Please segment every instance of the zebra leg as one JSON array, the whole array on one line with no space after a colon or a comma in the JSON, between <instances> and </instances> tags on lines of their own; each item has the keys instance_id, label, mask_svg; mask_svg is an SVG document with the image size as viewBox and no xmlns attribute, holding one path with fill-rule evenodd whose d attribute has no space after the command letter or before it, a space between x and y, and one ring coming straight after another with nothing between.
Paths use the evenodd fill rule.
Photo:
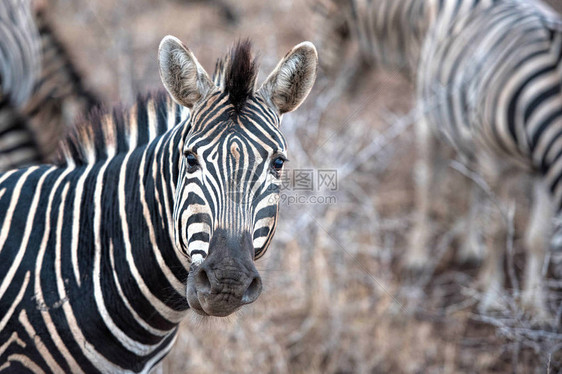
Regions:
<instances>
[{"instance_id":1,"label":"zebra leg","mask_svg":"<svg viewBox=\"0 0 562 374\"><path fill-rule=\"evenodd\" d=\"M527 253L524 277L524 282L522 296L522 306L526 309L539 321L545 321L550 318L545 300L545 295L543 287L543 270L545 263L546 254L549 249L554 214L552 201L547 187L545 183L537 178L533 184L533 202L530 216L525 238L525 245Z\"/></svg>"},{"instance_id":2,"label":"zebra leg","mask_svg":"<svg viewBox=\"0 0 562 374\"><path fill-rule=\"evenodd\" d=\"M426 119L419 121L416 125L416 140L418 148L418 157L414 171L415 199L416 209L414 215L414 219L413 228L410 237L405 259L403 261L405 267L410 270L418 271L427 266L429 257L428 247L432 230L432 226L430 218L431 210L431 203L435 201L434 196L436 182L438 155L438 140L433 134Z\"/></svg>"},{"instance_id":3,"label":"zebra leg","mask_svg":"<svg viewBox=\"0 0 562 374\"><path fill-rule=\"evenodd\" d=\"M482 242L482 233L481 220L483 213L483 201L487 200L484 191L478 186L471 182L470 191L470 206L468 215L466 218L466 233L457 256L457 261L460 263L477 264L483 261L485 255L484 246Z\"/></svg>"},{"instance_id":4,"label":"zebra leg","mask_svg":"<svg viewBox=\"0 0 562 374\"><path fill-rule=\"evenodd\" d=\"M498 194L495 196L489 196L484 203L484 227L483 232L486 255L483 266L480 272L478 280L478 286L482 289L483 293L479 305L479 311L484 312L504 309L506 303L502 301L505 297L504 286L504 276L503 263L506 246L507 231L503 211L503 204L508 201L507 197L509 185L496 162L492 159L483 155L479 155L477 164L482 175L490 187L491 193Z\"/></svg>"},{"instance_id":5,"label":"zebra leg","mask_svg":"<svg viewBox=\"0 0 562 374\"><path fill-rule=\"evenodd\" d=\"M504 308L505 304L502 300L505 294L503 286L504 273L503 269L503 265L505 241L505 237L499 234L500 232L505 233L505 230L498 230L496 227L491 230L496 232L488 232L486 236L485 243L487 247L487 254L484 261L484 265L479 275L478 283L483 292L479 305L480 312L487 312L493 310L499 310Z\"/></svg>"}]
</instances>

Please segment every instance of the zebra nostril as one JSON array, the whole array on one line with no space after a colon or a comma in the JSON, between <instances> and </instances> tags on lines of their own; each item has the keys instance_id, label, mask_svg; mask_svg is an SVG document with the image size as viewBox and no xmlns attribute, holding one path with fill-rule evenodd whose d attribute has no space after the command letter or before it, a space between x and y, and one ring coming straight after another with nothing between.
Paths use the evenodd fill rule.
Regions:
<instances>
[{"instance_id":1,"label":"zebra nostril","mask_svg":"<svg viewBox=\"0 0 562 374\"><path fill-rule=\"evenodd\" d=\"M244 293L241 300L242 304L248 304L253 302L258 298L261 293L262 287L262 282L260 276L255 276L252 281Z\"/></svg>"},{"instance_id":2,"label":"zebra nostril","mask_svg":"<svg viewBox=\"0 0 562 374\"><path fill-rule=\"evenodd\" d=\"M196 277L195 283L196 287L198 293L209 294L211 293L211 283L209 279L208 275L204 268L200 268Z\"/></svg>"}]
</instances>

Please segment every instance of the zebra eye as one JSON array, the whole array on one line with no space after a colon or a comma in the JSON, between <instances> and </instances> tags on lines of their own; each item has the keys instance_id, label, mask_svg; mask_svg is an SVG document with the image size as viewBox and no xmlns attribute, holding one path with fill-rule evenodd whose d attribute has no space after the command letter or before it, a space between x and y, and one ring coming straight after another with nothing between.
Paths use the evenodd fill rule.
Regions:
<instances>
[{"instance_id":1,"label":"zebra eye","mask_svg":"<svg viewBox=\"0 0 562 374\"><path fill-rule=\"evenodd\" d=\"M282 169L283 165L284 165L285 159L281 157L276 157L272 162L271 166L274 171L278 172Z\"/></svg>"},{"instance_id":2,"label":"zebra eye","mask_svg":"<svg viewBox=\"0 0 562 374\"><path fill-rule=\"evenodd\" d=\"M196 170L196 169L199 165L196 155L191 152L188 152L185 154L188 165L188 172L192 172Z\"/></svg>"}]
</instances>

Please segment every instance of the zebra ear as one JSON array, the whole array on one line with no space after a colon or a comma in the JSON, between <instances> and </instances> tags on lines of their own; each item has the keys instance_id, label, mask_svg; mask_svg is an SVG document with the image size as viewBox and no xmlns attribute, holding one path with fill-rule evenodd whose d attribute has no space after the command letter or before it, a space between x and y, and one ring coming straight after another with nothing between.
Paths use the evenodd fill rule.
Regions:
<instances>
[{"instance_id":1,"label":"zebra ear","mask_svg":"<svg viewBox=\"0 0 562 374\"><path fill-rule=\"evenodd\" d=\"M198 102L202 100L210 94L216 87L204 69L198 62L193 54L180 40L175 37L169 35L164 37L159 46L159 67L161 79L166 89L177 103L186 107L191 108Z\"/></svg>"},{"instance_id":2,"label":"zebra ear","mask_svg":"<svg viewBox=\"0 0 562 374\"><path fill-rule=\"evenodd\" d=\"M258 92L281 114L293 111L298 108L308 95L315 81L316 77L318 62L318 57L316 49L312 43L308 42L302 42L294 47L279 63L260 88Z\"/></svg>"}]
</instances>

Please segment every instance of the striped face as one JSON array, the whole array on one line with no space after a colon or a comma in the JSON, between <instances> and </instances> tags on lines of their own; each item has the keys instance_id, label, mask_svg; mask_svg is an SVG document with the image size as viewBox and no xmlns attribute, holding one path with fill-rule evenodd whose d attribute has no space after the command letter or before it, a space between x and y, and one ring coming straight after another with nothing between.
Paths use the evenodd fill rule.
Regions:
<instances>
[{"instance_id":1,"label":"striped face","mask_svg":"<svg viewBox=\"0 0 562 374\"><path fill-rule=\"evenodd\" d=\"M227 58L218 63L213 82L191 52L176 38L166 37L161 43L159 53L160 71L163 83L175 101L191 110L190 125L186 128L181 149L182 154L174 204L174 232L177 249L192 259L187 282L186 297L191 308L201 315L226 316L243 306L256 300L262 289L261 279L254 265L254 260L264 254L272 239L277 222L280 181L280 174L287 157L285 140L279 131L281 116L297 108L309 93L316 76L317 56L314 46L306 42L297 46L285 56L259 89L255 90L257 69L251 56L249 43L240 43Z\"/></svg>"},{"instance_id":2,"label":"striped face","mask_svg":"<svg viewBox=\"0 0 562 374\"><path fill-rule=\"evenodd\" d=\"M275 231L278 209L280 178L284 162L287 158L286 141L278 128L279 116L265 106L265 102L259 98L250 99L240 113L235 113L233 106L228 103L228 95L219 92L213 95L204 106L193 112L191 128L185 139L175 206L176 232L179 248L196 263L202 262L209 252L209 244L215 230L223 229L233 236L241 232L250 232L252 240L252 258L258 258L266 252Z\"/></svg>"}]
</instances>

